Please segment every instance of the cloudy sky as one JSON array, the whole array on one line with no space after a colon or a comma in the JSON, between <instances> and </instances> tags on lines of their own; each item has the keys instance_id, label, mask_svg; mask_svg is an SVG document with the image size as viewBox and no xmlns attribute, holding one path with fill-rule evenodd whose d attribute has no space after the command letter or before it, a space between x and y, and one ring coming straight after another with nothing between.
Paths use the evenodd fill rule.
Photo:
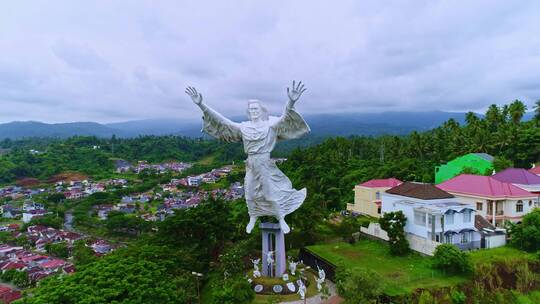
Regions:
<instances>
[{"instance_id":1,"label":"cloudy sky","mask_svg":"<svg viewBox=\"0 0 540 304\"><path fill-rule=\"evenodd\" d=\"M242 115L248 99L257 98L263 100L273 112L278 112L286 100L285 88L292 79L302 79L309 88L297 106L303 113L406 110L482 111L491 103L503 104L518 98L531 108L534 101L540 98L540 1L350 1L317 1L73 1L2 1L0 6L0 121L35 120L50 122L89 121L108 122L164 117L199 118L198 111L184 93L185 85L194 85L202 92L206 102L227 115Z\"/></svg>"}]
</instances>

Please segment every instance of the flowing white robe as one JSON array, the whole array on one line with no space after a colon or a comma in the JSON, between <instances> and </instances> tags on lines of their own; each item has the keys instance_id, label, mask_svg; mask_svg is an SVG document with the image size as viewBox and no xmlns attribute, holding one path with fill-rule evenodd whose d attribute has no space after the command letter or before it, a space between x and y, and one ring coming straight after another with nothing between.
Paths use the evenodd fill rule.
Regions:
<instances>
[{"instance_id":1,"label":"flowing white robe","mask_svg":"<svg viewBox=\"0 0 540 304\"><path fill-rule=\"evenodd\" d=\"M262 216L273 216L282 220L286 215L291 213L300 207L306 197L306 189L297 190L292 188L292 184L285 174L281 172L274 162L270 158L270 154L278 140L297 138L309 132L309 127L302 117L292 108L287 108L281 117L270 116L268 120L255 123L251 121L236 123L226 118L207 106L203 104L203 127L202 131L218 139L228 142L234 142L243 141L245 152L248 156L246 161L245 194L249 215L257 217Z\"/></svg>"}]
</instances>

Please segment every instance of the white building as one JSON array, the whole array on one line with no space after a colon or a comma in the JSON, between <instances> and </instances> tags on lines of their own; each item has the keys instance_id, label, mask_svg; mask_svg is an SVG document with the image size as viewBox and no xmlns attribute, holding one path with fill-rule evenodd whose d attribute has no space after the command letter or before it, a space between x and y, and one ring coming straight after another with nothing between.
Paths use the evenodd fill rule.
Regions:
<instances>
[{"instance_id":1,"label":"white building","mask_svg":"<svg viewBox=\"0 0 540 304\"><path fill-rule=\"evenodd\" d=\"M481 238L480 234L475 227L475 210L468 204L461 203L452 195L430 184L426 184L406 182L382 193L382 213L402 211L407 219L404 231L425 239L441 243L447 243L454 244L462 250L480 248L481 244Z\"/></svg>"},{"instance_id":2,"label":"white building","mask_svg":"<svg viewBox=\"0 0 540 304\"><path fill-rule=\"evenodd\" d=\"M196 187L200 185L202 181L202 178L200 176L192 177L194 176L190 176L187 178L188 184L189 186Z\"/></svg>"}]
</instances>

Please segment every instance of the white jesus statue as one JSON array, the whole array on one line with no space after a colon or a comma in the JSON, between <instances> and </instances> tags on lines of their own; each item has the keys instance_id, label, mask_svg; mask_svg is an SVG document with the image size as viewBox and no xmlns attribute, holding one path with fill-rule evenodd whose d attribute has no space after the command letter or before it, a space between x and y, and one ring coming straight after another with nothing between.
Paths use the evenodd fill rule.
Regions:
<instances>
[{"instance_id":1,"label":"white jesus statue","mask_svg":"<svg viewBox=\"0 0 540 304\"><path fill-rule=\"evenodd\" d=\"M202 131L218 139L228 142L236 142L243 141L244 150L247 155L245 183L245 198L247 203L250 220L246 228L247 233L251 232L255 225L258 217L263 216L274 216L278 221L283 234L289 233L290 229L285 220L285 216L299 208L306 198L306 189L297 190L293 188L289 179L279 169L271 159L270 154L278 140L297 138L309 132L310 128L301 116L295 111L294 106L300 97L306 90L301 82L297 84L293 81L292 89L286 88L289 99L283 114L279 117L269 116L267 111L257 99L248 101L248 112L249 121L238 123L227 119L204 103L202 95L194 87L187 87L186 92L197 106L203 111L203 127Z\"/></svg>"}]
</instances>

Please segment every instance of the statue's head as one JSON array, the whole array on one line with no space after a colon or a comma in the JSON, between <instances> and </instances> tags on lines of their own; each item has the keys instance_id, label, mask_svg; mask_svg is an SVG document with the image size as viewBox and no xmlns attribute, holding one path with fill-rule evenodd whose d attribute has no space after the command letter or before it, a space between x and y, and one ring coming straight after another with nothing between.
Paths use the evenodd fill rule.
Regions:
<instances>
[{"instance_id":1,"label":"statue's head","mask_svg":"<svg viewBox=\"0 0 540 304\"><path fill-rule=\"evenodd\" d=\"M248 117L251 121L258 120L268 120L268 114L267 109L262 106L259 100L254 99L248 101L248 106L247 113Z\"/></svg>"}]
</instances>

